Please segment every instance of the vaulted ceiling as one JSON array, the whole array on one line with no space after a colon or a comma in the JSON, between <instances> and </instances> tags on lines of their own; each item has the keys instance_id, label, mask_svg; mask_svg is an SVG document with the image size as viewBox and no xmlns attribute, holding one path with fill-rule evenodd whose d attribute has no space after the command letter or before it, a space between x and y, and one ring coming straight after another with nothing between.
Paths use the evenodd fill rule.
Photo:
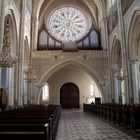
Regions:
<instances>
[{"instance_id":1,"label":"vaulted ceiling","mask_svg":"<svg viewBox=\"0 0 140 140\"><path fill-rule=\"evenodd\" d=\"M60 1L56 0L34 0L33 3L33 16L37 18L39 20L40 20L45 16L43 15L47 16L47 14L49 14L52 10L58 6L65 4L72 4L78 6L84 10L92 19L93 23L98 30L100 27L99 23L100 19L102 19L103 14L105 5L105 0L58 0Z\"/></svg>"}]
</instances>

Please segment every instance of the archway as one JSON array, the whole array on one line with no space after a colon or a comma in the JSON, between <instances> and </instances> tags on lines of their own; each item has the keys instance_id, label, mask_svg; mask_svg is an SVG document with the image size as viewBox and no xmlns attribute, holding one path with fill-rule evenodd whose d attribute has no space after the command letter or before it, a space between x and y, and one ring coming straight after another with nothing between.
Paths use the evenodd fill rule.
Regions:
<instances>
[{"instance_id":1,"label":"archway","mask_svg":"<svg viewBox=\"0 0 140 140\"><path fill-rule=\"evenodd\" d=\"M113 85L112 86L113 88L112 93L113 91L113 96L112 98L113 102L118 103L123 103L124 105L125 101L124 85L124 81L120 80L116 77L120 76L118 75L120 71L121 68L122 70L122 58L121 45L120 40L115 36L113 44L112 53L111 62L112 60L112 71L111 73L112 77L112 81Z\"/></svg>"},{"instance_id":2,"label":"archway","mask_svg":"<svg viewBox=\"0 0 140 140\"><path fill-rule=\"evenodd\" d=\"M4 105L5 103L7 106L7 108L13 108L15 103L16 93L16 88L15 86L17 82L16 83L16 79L15 75L17 71L17 65L14 64L17 62L17 55L16 55L18 51L17 52L17 47L14 46L17 46L17 36L15 18L14 14L12 10L10 10L9 13L8 12L6 16L5 14L4 25L3 39L3 43L2 52L4 56L5 54L4 58L6 55L5 61L4 59L5 66L2 66L0 70L1 80L0 86L6 94L5 101ZM7 39L9 41L7 42L9 45L8 49L4 49L7 47L4 48L5 44ZM10 82L13 81L12 83Z\"/></svg>"},{"instance_id":3,"label":"archway","mask_svg":"<svg viewBox=\"0 0 140 140\"><path fill-rule=\"evenodd\" d=\"M102 80L100 76L92 69L87 65L79 62L78 61L74 61L70 59L71 60L68 60L60 62L57 64L53 66L47 71L44 73L38 82L38 85L44 83L49 81L47 80L51 79L49 78L55 75L55 73L56 73L63 69L67 67L81 70L89 75L89 77L91 77L94 81L101 94L102 100L102 102L109 102L107 101L111 99L109 99L107 100L106 96L108 95L104 94L103 90L100 84L99 85L99 81L101 81ZM75 82L76 81L72 81L68 80L63 83L62 84L61 86L61 84L57 87L59 91L56 93L58 96L58 99L55 99L59 101L57 102L56 103L56 104L60 103L59 100L60 99L59 96L60 97L59 93L60 89L61 88L64 83L70 82L68 81L75 83ZM41 96L41 94L37 94L36 96L36 100L38 104L39 102L39 100ZM80 94L82 99L83 98L86 100L85 97L83 97L84 95L82 97L82 94ZM76 83L78 86L79 88L79 85L78 85L79 83ZM53 88L54 86L53 86L52 89L55 89ZM55 76L54 78L56 78ZM54 85L54 83L52 84ZM53 96L52 98L54 98Z\"/></svg>"},{"instance_id":4,"label":"archway","mask_svg":"<svg viewBox=\"0 0 140 140\"><path fill-rule=\"evenodd\" d=\"M79 90L77 86L78 85L76 85L73 83L66 83L61 87L60 92L60 103L62 108L79 108Z\"/></svg>"},{"instance_id":5,"label":"archway","mask_svg":"<svg viewBox=\"0 0 140 140\"><path fill-rule=\"evenodd\" d=\"M130 65L129 70L130 68L129 75L129 82L130 88L129 86L130 92L130 99L131 103L140 103L140 29L139 31L140 23L140 10L136 10L135 12L134 10L133 16L132 16L129 30L128 35L128 47L129 45L128 51L129 63Z\"/></svg>"}]
</instances>

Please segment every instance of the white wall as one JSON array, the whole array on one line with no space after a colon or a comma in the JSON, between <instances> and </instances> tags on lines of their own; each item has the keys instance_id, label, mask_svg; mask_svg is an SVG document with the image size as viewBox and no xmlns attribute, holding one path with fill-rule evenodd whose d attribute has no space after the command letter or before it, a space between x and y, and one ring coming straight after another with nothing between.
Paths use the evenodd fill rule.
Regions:
<instances>
[{"instance_id":1,"label":"white wall","mask_svg":"<svg viewBox=\"0 0 140 140\"><path fill-rule=\"evenodd\" d=\"M80 95L80 107L82 107L83 103L90 103L90 100L88 100L88 97L90 97L90 85L95 83L91 77L85 72L77 68L71 67L70 66L65 68L64 68L61 70L52 75L47 82L48 82L50 91L50 96L49 94L50 100L49 98L50 103L60 104L60 89L63 85L64 84L68 82L71 82L77 85L79 89ZM99 91L96 86L96 96L99 97L100 97L100 91Z\"/></svg>"}]
</instances>

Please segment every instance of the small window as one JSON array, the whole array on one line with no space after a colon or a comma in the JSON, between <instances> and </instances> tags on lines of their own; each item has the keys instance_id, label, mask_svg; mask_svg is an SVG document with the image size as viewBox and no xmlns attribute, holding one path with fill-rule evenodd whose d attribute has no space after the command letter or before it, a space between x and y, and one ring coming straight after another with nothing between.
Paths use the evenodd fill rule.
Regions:
<instances>
[{"instance_id":1,"label":"small window","mask_svg":"<svg viewBox=\"0 0 140 140\"><path fill-rule=\"evenodd\" d=\"M93 30L90 35L91 45L91 46L98 45L98 34Z\"/></svg>"},{"instance_id":2,"label":"small window","mask_svg":"<svg viewBox=\"0 0 140 140\"><path fill-rule=\"evenodd\" d=\"M95 95L95 87L92 83L90 86L90 93L91 97L94 97Z\"/></svg>"},{"instance_id":3,"label":"small window","mask_svg":"<svg viewBox=\"0 0 140 140\"><path fill-rule=\"evenodd\" d=\"M89 38L87 36L84 40L84 46L89 46Z\"/></svg>"},{"instance_id":4,"label":"small window","mask_svg":"<svg viewBox=\"0 0 140 140\"><path fill-rule=\"evenodd\" d=\"M49 100L49 88L48 84L45 84L42 88L42 100L46 102L50 101Z\"/></svg>"},{"instance_id":5,"label":"small window","mask_svg":"<svg viewBox=\"0 0 140 140\"><path fill-rule=\"evenodd\" d=\"M44 31L42 31L39 36L39 45L47 45L47 33Z\"/></svg>"}]
</instances>

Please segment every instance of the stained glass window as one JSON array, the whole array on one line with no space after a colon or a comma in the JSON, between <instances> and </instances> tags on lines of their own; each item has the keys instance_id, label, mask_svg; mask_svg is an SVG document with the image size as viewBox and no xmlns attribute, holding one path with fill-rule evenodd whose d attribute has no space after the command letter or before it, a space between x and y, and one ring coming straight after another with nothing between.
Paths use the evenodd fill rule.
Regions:
<instances>
[{"instance_id":1,"label":"stained glass window","mask_svg":"<svg viewBox=\"0 0 140 140\"><path fill-rule=\"evenodd\" d=\"M49 86L47 84L43 86L42 91L42 97L43 101L49 101Z\"/></svg>"},{"instance_id":2,"label":"stained glass window","mask_svg":"<svg viewBox=\"0 0 140 140\"><path fill-rule=\"evenodd\" d=\"M85 36L88 31L89 27L87 18L85 14L84 14L79 10L76 8L67 6L58 9L51 13L48 19L47 23L47 27L50 34L55 38L60 41L65 42L72 41L74 42L81 39L81 38Z\"/></svg>"}]
</instances>

